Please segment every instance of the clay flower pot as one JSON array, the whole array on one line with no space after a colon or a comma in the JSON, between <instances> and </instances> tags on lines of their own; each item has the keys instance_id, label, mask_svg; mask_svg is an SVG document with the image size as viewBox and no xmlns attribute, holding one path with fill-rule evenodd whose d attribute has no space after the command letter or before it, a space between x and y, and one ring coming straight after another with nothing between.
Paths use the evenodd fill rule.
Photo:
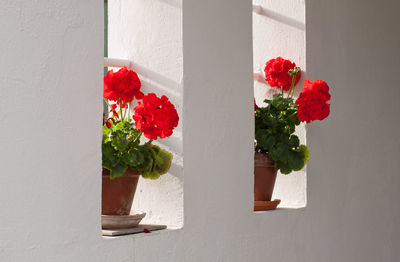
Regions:
<instances>
[{"instance_id":1,"label":"clay flower pot","mask_svg":"<svg viewBox=\"0 0 400 262\"><path fill-rule=\"evenodd\" d=\"M271 201L271 199L274 187L277 174L277 169L276 171L274 167L274 163L268 156L268 154L262 153L255 153L254 158L254 201Z\"/></svg>"},{"instance_id":2,"label":"clay flower pot","mask_svg":"<svg viewBox=\"0 0 400 262\"><path fill-rule=\"evenodd\" d=\"M102 215L129 215L140 175L140 172L128 169L124 175L118 178L111 180L109 174L109 170L103 168L102 179Z\"/></svg>"}]
</instances>

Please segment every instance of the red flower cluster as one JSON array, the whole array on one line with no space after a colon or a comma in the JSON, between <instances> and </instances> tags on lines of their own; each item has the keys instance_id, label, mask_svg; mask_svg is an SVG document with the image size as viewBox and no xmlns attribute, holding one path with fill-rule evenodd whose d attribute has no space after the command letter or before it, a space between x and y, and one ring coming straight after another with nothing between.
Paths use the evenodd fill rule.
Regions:
<instances>
[{"instance_id":1,"label":"red flower cluster","mask_svg":"<svg viewBox=\"0 0 400 262\"><path fill-rule=\"evenodd\" d=\"M330 111L330 104L326 103L330 101L331 96L329 93L329 87L325 81L321 80L317 80L313 82L309 80L305 80L304 85L302 92L299 97L295 102L298 106L297 115L300 121L308 123L315 120L323 120L329 115Z\"/></svg>"},{"instance_id":2,"label":"red flower cluster","mask_svg":"<svg viewBox=\"0 0 400 262\"><path fill-rule=\"evenodd\" d=\"M143 93L140 91L141 83L136 72L129 70L125 67L124 67L119 70L120 71L114 72L111 69L104 78L104 83L103 94L104 98L114 101L119 101L121 99L124 103L128 103L132 101L135 96L136 99L140 99L143 97Z\"/></svg>"},{"instance_id":3,"label":"red flower cluster","mask_svg":"<svg viewBox=\"0 0 400 262\"><path fill-rule=\"evenodd\" d=\"M272 59L267 62L264 70L267 83L272 87L282 88L283 86L284 91L289 91L291 84L292 80L292 76L289 75L289 70L294 69L297 65L295 63L285 59L281 57L277 57L276 59ZM297 84L301 76L301 71L296 76L295 84Z\"/></svg>"},{"instance_id":4,"label":"red flower cluster","mask_svg":"<svg viewBox=\"0 0 400 262\"><path fill-rule=\"evenodd\" d=\"M136 128L142 132L146 138L151 139L157 139L157 137L163 138L168 137L172 134L173 130L178 124L179 118L176 110L174 105L170 102L166 96L158 97L153 93L149 93L149 94L143 97L143 103L139 102L139 105L134 108L134 115L131 117L134 119Z\"/></svg>"}]
</instances>

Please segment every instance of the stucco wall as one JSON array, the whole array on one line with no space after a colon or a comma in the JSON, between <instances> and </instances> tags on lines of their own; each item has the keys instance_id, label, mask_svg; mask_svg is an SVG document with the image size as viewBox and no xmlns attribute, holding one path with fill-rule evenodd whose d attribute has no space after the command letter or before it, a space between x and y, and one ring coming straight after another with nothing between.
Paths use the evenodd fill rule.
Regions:
<instances>
[{"instance_id":1,"label":"stucco wall","mask_svg":"<svg viewBox=\"0 0 400 262\"><path fill-rule=\"evenodd\" d=\"M2 180L0 184L0 261L91 261L98 256L100 241L99 231L100 223L100 197L101 183L99 175L101 154L100 149L101 100L102 68L103 9L100 1L63 1L3 1L0 10L0 48L2 55L0 62L0 117L1 121L0 140L0 151L2 171Z\"/></svg>"},{"instance_id":2,"label":"stucco wall","mask_svg":"<svg viewBox=\"0 0 400 262\"><path fill-rule=\"evenodd\" d=\"M103 20L102 1L42 1L32 2L7 0L2 2L0 22L7 25L0 30L1 67L0 112L0 152L3 176L0 185L0 261L200 261L303 261L307 262L334 261L397 261L399 256L400 215L398 205L400 180L397 165L400 143L397 137L399 106L397 99L400 95L397 87L399 32L396 26L397 8L393 1L348 1L308 0L306 4L307 38L307 72L310 77L324 78L332 87L332 114L326 121L310 125L307 130L307 141L312 154L308 169L308 203L305 209L293 211L284 210L262 213L252 213L253 81L251 1L235 0L185 0L182 7L171 0L162 1L182 8L183 74L184 94L183 98L184 206L184 229L110 239L100 237L100 180L101 103L103 64L102 30Z\"/></svg>"},{"instance_id":3,"label":"stucco wall","mask_svg":"<svg viewBox=\"0 0 400 262\"><path fill-rule=\"evenodd\" d=\"M135 199L133 205L134 209L146 212L144 223L166 224L170 227L182 227L183 223L183 168L182 131L183 115L182 111L183 97L183 87L182 83L183 71L182 40L182 16L181 1L172 2L166 1L120 0L113 0L108 2L109 10L109 57L133 60L133 69L138 72L142 85L143 93L155 92L158 96L166 95L176 107L180 118L180 122L172 137L160 140L161 146L170 150L174 155L172 166L169 172L156 181L152 180L140 179Z\"/></svg>"},{"instance_id":4,"label":"stucco wall","mask_svg":"<svg viewBox=\"0 0 400 262\"><path fill-rule=\"evenodd\" d=\"M400 92L398 82L400 55L400 30L398 26L397 11L400 7L399 1L351 1L307 0L307 67L309 76L313 79L318 78L325 79L331 86L332 102L331 115L327 121L310 125L307 129L307 140L311 150L311 158L308 167L308 203L310 223L309 242L310 250L306 261L398 261L400 256L400 208L398 202L400 198L400 173L398 164L400 153L400 141L398 136L400 108L399 100Z\"/></svg>"}]
</instances>

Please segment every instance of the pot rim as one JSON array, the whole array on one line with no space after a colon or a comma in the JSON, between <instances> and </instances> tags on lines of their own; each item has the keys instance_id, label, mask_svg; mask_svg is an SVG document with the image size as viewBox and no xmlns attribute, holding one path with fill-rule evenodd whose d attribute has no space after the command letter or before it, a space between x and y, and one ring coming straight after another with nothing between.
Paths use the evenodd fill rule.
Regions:
<instances>
[{"instance_id":1,"label":"pot rim","mask_svg":"<svg viewBox=\"0 0 400 262\"><path fill-rule=\"evenodd\" d=\"M263 153L255 152L254 157L254 162L255 166L276 167L275 166L274 161L269 157L268 153Z\"/></svg>"},{"instance_id":2,"label":"pot rim","mask_svg":"<svg viewBox=\"0 0 400 262\"><path fill-rule=\"evenodd\" d=\"M128 177L126 176L132 177L141 176L142 173L140 171L131 169L132 168L128 168L126 171L121 177ZM110 177L110 171L107 169L106 168L102 168L102 177Z\"/></svg>"}]
</instances>

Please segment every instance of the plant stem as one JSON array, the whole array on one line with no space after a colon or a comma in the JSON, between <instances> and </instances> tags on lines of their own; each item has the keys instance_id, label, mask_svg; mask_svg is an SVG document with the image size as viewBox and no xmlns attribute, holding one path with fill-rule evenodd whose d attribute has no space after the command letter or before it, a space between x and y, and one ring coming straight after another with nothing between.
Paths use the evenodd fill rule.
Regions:
<instances>
[{"instance_id":1,"label":"plant stem","mask_svg":"<svg viewBox=\"0 0 400 262\"><path fill-rule=\"evenodd\" d=\"M103 98L106 103L107 104L110 109L111 107L107 99Z\"/></svg>"},{"instance_id":2,"label":"plant stem","mask_svg":"<svg viewBox=\"0 0 400 262\"><path fill-rule=\"evenodd\" d=\"M127 113L129 104L125 104L125 107L124 118L127 118Z\"/></svg>"},{"instance_id":3,"label":"plant stem","mask_svg":"<svg viewBox=\"0 0 400 262\"><path fill-rule=\"evenodd\" d=\"M286 117L286 120L290 118L292 116L297 114L297 111L293 113Z\"/></svg>"},{"instance_id":4,"label":"plant stem","mask_svg":"<svg viewBox=\"0 0 400 262\"><path fill-rule=\"evenodd\" d=\"M120 109L119 107L120 111L119 109L121 118L122 122L124 119L122 112L122 99L119 100L119 105Z\"/></svg>"},{"instance_id":5,"label":"plant stem","mask_svg":"<svg viewBox=\"0 0 400 262\"><path fill-rule=\"evenodd\" d=\"M291 98L294 94L294 87L296 79L296 75L295 73L292 77L292 80L290 89L288 93L288 99L290 95Z\"/></svg>"},{"instance_id":6,"label":"plant stem","mask_svg":"<svg viewBox=\"0 0 400 262\"><path fill-rule=\"evenodd\" d=\"M135 137L134 142L135 142L139 139L141 138L142 133L140 133Z\"/></svg>"}]
</instances>

